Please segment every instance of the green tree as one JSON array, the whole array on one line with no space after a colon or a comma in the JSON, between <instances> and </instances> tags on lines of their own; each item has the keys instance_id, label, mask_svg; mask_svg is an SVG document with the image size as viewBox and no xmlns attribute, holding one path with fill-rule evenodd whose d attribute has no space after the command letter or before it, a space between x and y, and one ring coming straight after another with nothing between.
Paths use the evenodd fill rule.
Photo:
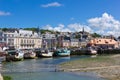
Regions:
<instances>
[{"instance_id":1,"label":"green tree","mask_svg":"<svg viewBox=\"0 0 120 80\"><path fill-rule=\"evenodd\" d=\"M101 37L101 35L96 33L93 33L92 36L94 38Z\"/></svg>"},{"instance_id":2,"label":"green tree","mask_svg":"<svg viewBox=\"0 0 120 80\"><path fill-rule=\"evenodd\" d=\"M80 37L81 39L81 35L76 35L75 38L79 39Z\"/></svg>"},{"instance_id":3,"label":"green tree","mask_svg":"<svg viewBox=\"0 0 120 80\"><path fill-rule=\"evenodd\" d=\"M6 28L2 28L2 31L6 32L7 31L10 29Z\"/></svg>"},{"instance_id":4,"label":"green tree","mask_svg":"<svg viewBox=\"0 0 120 80\"><path fill-rule=\"evenodd\" d=\"M43 34L47 32L49 32L53 34L55 33L55 32L51 30L46 30L42 29L40 30L41 34Z\"/></svg>"},{"instance_id":5,"label":"green tree","mask_svg":"<svg viewBox=\"0 0 120 80\"><path fill-rule=\"evenodd\" d=\"M24 30L29 30L35 32L39 31L38 30L37 28L24 28Z\"/></svg>"}]
</instances>

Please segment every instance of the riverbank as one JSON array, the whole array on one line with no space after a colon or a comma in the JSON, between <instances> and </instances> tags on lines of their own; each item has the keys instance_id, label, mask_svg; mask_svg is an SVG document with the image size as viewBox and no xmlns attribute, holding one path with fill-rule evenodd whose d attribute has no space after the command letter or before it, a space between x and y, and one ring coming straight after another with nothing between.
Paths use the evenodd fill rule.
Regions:
<instances>
[{"instance_id":1,"label":"riverbank","mask_svg":"<svg viewBox=\"0 0 120 80\"><path fill-rule=\"evenodd\" d=\"M86 58L78 60L66 62L59 65L59 68L64 71L67 72L91 72L99 74L97 75L103 78L105 78L111 80L120 80L120 54L116 54L118 55L111 55L99 56L91 58Z\"/></svg>"}]
</instances>

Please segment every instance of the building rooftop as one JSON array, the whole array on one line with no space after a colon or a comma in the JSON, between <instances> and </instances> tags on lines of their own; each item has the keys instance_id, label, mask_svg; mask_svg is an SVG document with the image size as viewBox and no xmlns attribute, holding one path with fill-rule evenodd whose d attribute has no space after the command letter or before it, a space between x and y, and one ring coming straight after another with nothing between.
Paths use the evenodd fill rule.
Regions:
<instances>
[{"instance_id":1,"label":"building rooftop","mask_svg":"<svg viewBox=\"0 0 120 80\"><path fill-rule=\"evenodd\" d=\"M91 39L90 43L95 44L117 44L117 42L113 39L107 39L101 38L97 38L92 40Z\"/></svg>"}]
</instances>

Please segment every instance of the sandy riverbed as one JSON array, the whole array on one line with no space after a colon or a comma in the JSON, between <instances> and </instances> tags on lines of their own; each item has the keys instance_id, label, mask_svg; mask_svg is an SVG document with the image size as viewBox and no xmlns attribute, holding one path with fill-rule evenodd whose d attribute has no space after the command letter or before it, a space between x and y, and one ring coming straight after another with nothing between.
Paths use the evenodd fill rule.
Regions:
<instances>
[{"instance_id":1,"label":"sandy riverbed","mask_svg":"<svg viewBox=\"0 0 120 80\"><path fill-rule=\"evenodd\" d=\"M72 72L70 71L77 72L92 72L97 73L100 77L105 78L109 80L120 80L120 55L116 54L118 55L112 55L100 56L92 58L83 59L67 62L63 63L58 66L63 70L67 72Z\"/></svg>"}]
</instances>

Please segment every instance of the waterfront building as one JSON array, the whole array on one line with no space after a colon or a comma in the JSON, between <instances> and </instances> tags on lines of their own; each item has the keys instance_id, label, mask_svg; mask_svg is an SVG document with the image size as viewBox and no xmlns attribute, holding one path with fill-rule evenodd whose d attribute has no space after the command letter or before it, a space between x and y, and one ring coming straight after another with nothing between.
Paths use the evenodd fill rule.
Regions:
<instances>
[{"instance_id":1,"label":"waterfront building","mask_svg":"<svg viewBox=\"0 0 120 80\"><path fill-rule=\"evenodd\" d=\"M3 32L2 37L3 35L2 39L4 39L2 41L7 44L7 45L9 48L24 49L39 48L41 48L42 42L42 38L39 33L34 32L32 31L24 30L12 29L14 30L11 29L5 32Z\"/></svg>"},{"instance_id":2,"label":"waterfront building","mask_svg":"<svg viewBox=\"0 0 120 80\"><path fill-rule=\"evenodd\" d=\"M79 39L70 39L70 47L79 47Z\"/></svg>"},{"instance_id":3,"label":"waterfront building","mask_svg":"<svg viewBox=\"0 0 120 80\"><path fill-rule=\"evenodd\" d=\"M0 42L4 42L3 35L3 33L0 29Z\"/></svg>"},{"instance_id":4,"label":"waterfront building","mask_svg":"<svg viewBox=\"0 0 120 80\"><path fill-rule=\"evenodd\" d=\"M87 40L79 40L79 47L82 47L80 48L85 47L86 47L88 42Z\"/></svg>"},{"instance_id":5,"label":"waterfront building","mask_svg":"<svg viewBox=\"0 0 120 80\"><path fill-rule=\"evenodd\" d=\"M43 34L42 35L42 40L43 38L42 44L43 42L42 47L42 48L46 48L51 49L56 48L57 43L55 34L47 33Z\"/></svg>"},{"instance_id":6,"label":"waterfront building","mask_svg":"<svg viewBox=\"0 0 120 80\"><path fill-rule=\"evenodd\" d=\"M101 38L96 38L91 40L90 39L89 45L91 46L95 46L105 49L114 48L118 48L118 42L113 39Z\"/></svg>"},{"instance_id":7,"label":"waterfront building","mask_svg":"<svg viewBox=\"0 0 120 80\"><path fill-rule=\"evenodd\" d=\"M120 39L118 38L117 40L118 44L118 48L120 49Z\"/></svg>"},{"instance_id":8,"label":"waterfront building","mask_svg":"<svg viewBox=\"0 0 120 80\"><path fill-rule=\"evenodd\" d=\"M4 42L10 47L14 47L14 32L12 31L13 32L9 31L11 32L8 31L7 32L3 32L3 34Z\"/></svg>"},{"instance_id":9,"label":"waterfront building","mask_svg":"<svg viewBox=\"0 0 120 80\"><path fill-rule=\"evenodd\" d=\"M69 48L70 46L70 40L63 40L62 45L64 48Z\"/></svg>"},{"instance_id":10,"label":"waterfront building","mask_svg":"<svg viewBox=\"0 0 120 80\"><path fill-rule=\"evenodd\" d=\"M58 35L57 38L57 48L59 48L63 47L63 43L64 37L63 35Z\"/></svg>"},{"instance_id":11,"label":"waterfront building","mask_svg":"<svg viewBox=\"0 0 120 80\"><path fill-rule=\"evenodd\" d=\"M42 38L39 33L33 32L34 31L22 30L17 30L19 31L15 31L14 36L14 44L15 48L20 49L30 49L37 48L41 48L42 44Z\"/></svg>"},{"instance_id":12,"label":"waterfront building","mask_svg":"<svg viewBox=\"0 0 120 80\"><path fill-rule=\"evenodd\" d=\"M6 42L4 40L4 36L2 35L4 35L2 31L0 31L0 48L3 49L3 47L7 46Z\"/></svg>"}]
</instances>

